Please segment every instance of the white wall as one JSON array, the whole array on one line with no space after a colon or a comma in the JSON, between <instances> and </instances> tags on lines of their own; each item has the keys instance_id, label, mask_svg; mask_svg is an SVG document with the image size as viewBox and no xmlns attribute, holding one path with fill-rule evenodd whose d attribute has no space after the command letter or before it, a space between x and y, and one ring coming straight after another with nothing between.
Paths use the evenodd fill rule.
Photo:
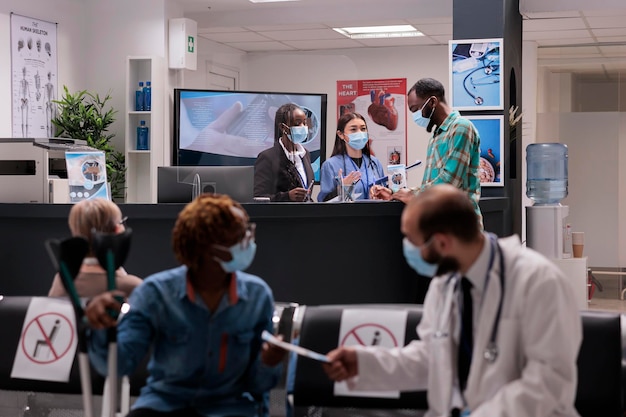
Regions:
<instances>
[{"instance_id":1,"label":"white wall","mask_svg":"<svg viewBox=\"0 0 626 417\"><path fill-rule=\"evenodd\" d=\"M526 211L525 207L532 205L532 201L526 195L527 167L525 161L525 151L527 146L537 141L537 115L536 110L538 99L537 89L529 88L522 88L522 99L523 107L517 111L523 115L521 122L521 129L517 130L522 132L522 151L519 163L521 163L521 182L522 186L521 213L522 220L521 229L521 237L522 241L526 241ZM537 63L538 44L534 41L524 41L522 49L522 86L526 86L537 85L542 75L538 70Z\"/></svg>"},{"instance_id":2,"label":"white wall","mask_svg":"<svg viewBox=\"0 0 626 417\"><path fill-rule=\"evenodd\" d=\"M336 81L341 80L397 78L407 78L407 88L411 87L419 78L430 77L440 80L447 89L448 82L447 71L447 46L414 46L412 47L380 48L370 48L301 52L251 53L247 55L242 73L241 89L264 91L284 91L324 93L328 95L327 153L330 154L334 142L336 127L334 120L336 109ZM417 159L425 160L427 143L430 134L412 123L407 109L408 122L407 127L408 144L407 149L408 162ZM420 185L423 174L423 167L418 167L408 173L409 186Z\"/></svg>"},{"instance_id":3,"label":"white wall","mask_svg":"<svg viewBox=\"0 0 626 417\"><path fill-rule=\"evenodd\" d=\"M110 129L116 136L113 142L120 151L124 149L124 118L126 102L126 56L152 56L165 57L167 20L165 16L165 0L86 0L87 8L83 18L87 26L84 34L88 47L81 60L88 76L84 88L103 94L110 90L112 95L111 105L118 110L117 120Z\"/></svg>"},{"instance_id":4,"label":"white wall","mask_svg":"<svg viewBox=\"0 0 626 417\"><path fill-rule=\"evenodd\" d=\"M626 89L618 81L616 77L608 77L603 73L594 77L584 76L576 76L572 95L572 101L576 103L575 111L612 111L619 110L620 104L626 97ZM626 111L626 107L622 104L622 111Z\"/></svg>"},{"instance_id":5,"label":"white wall","mask_svg":"<svg viewBox=\"0 0 626 417\"><path fill-rule=\"evenodd\" d=\"M585 231L585 250L589 258L589 264L593 266L618 266L618 225L620 220L618 210L618 200L620 195L626 192L618 177L619 151L620 141L626 141L626 135L620 138L619 125L619 113L613 112L595 113L566 113L561 115L561 141L568 144L569 162L569 195L562 203L570 206L569 222L572 226L572 231Z\"/></svg>"},{"instance_id":6,"label":"white wall","mask_svg":"<svg viewBox=\"0 0 626 417\"><path fill-rule=\"evenodd\" d=\"M621 112L619 116L619 131L622 138L619 143L618 150L618 160L622 163L618 163L618 177L620 182L621 192L619 192L617 197L618 203L617 210L619 223L617 227L618 239L618 266L622 267L626 266L626 218L624 214L626 211L626 187L626 112Z\"/></svg>"},{"instance_id":7,"label":"white wall","mask_svg":"<svg viewBox=\"0 0 626 417\"><path fill-rule=\"evenodd\" d=\"M166 35L165 0L53 0L3 0L0 6L0 63L0 112L0 137L11 137L10 12L58 23L58 61L59 97L63 91L63 85L67 85L71 92L86 89L105 95L110 89L112 96L111 105L118 111L117 120L111 127L111 133L117 134L113 141L118 150L123 150L124 130L126 57L130 55L154 55L164 57L166 49Z\"/></svg>"},{"instance_id":8,"label":"white wall","mask_svg":"<svg viewBox=\"0 0 626 417\"><path fill-rule=\"evenodd\" d=\"M25 16L58 23L57 31L58 53L58 77L59 83L58 94L62 94L62 85L67 85L71 90L84 88L87 79L86 64L83 59L87 49L86 44L85 33L90 24L83 17L87 8L84 1L78 0L56 0L52 2L48 0L3 0L0 4L0 63L0 116L0 137L12 137L11 68L10 16L11 12Z\"/></svg>"},{"instance_id":9,"label":"white wall","mask_svg":"<svg viewBox=\"0 0 626 417\"><path fill-rule=\"evenodd\" d=\"M537 142L560 142L568 145L569 157L569 196L562 202L570 207L570 214L567 221L572 224L572 231L585 231L585 252L589 257L589 265L593 267L626 267L626 167L626 113L620 97L626 85L623 74L601 80L586 75L580 76L569 73L554 73L540 66L538 111L537 126Z\"/></svg>"},{"instance_id":10,"label":"white wall","mask_svg":"<svg viewBox=\"0 0 626 417\"><path fill-rule=\"evenodd\" d=\"M184 70L184 84L185 88L209 89L208 78L208 73L211 71L221 72L222 69L230 70L230 72L240 72L245 65L246 53L241 51L206 39L198 36L198 65L196 71ZM243 89L240 84L237 89L241 90Z\"/></svg>"},{"instance_id":11,"label":"white wall","mask_svg":"<svg viewBox=\"0 0 626 417\"><path fill-rule=\"evenodd\" d=\"M164 142L163 151L163 163L158 165L170 165L172 160L171 156L172 152L172 132L171 123L173 116L173 90L180 85L178 77L182 74L182 70L166 70L167 76L165 77L167 85L161 96L164 101L164 118L163 123L164 133L163 138ZM182 9L175 1L165 1L165 49L164 53L165 67L169 68L169 19L184 17Z\"/></svg>"}]
</instances>

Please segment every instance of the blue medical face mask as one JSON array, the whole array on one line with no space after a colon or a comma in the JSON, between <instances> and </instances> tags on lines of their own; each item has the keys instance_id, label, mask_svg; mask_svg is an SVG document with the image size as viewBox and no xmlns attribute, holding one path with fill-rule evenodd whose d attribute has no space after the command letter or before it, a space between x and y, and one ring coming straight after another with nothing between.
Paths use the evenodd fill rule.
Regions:
<instances>
[{"instance_id":1,"label":"blue medical face mask","mask_svg":"<svg viewBox=\"0 0 626 417\"><path fill-rule=\"evenodd\" d=\"M431 99L432 98L429 98L420 109L413 113L412 114L414 122L419 126L425 128L427 127L434 112L434 107L431 112L431 113L428 117L424 117L423 113L422 115L423 110L426 105Z\"/></svg>"},{"instance_id":2,"label":"blue medical face mask","mask_svg":"<svg viewBox=\"0 0 626 417\"><path fill-rule=\"evenodd\" d=\"M427 246L430 242L430 240L421 246L416 246L405 237L403 240L403 253L407 262L411 268L421 275L430 277L434 276L438 268L438 265L429 263L424 260L421 254L422 247Z\"/></svg>"},{"instance_id":3,"label":"blue medical face mask","mask_svg":"<svg viewBox=\"0 0 626 417\"><path fill-rule=\"evenodd\" d=\"M347 134L349 140L348 143L350 147L356 150L362 150L366 145L368 141L368 132L356 132L354 133Z\"/></svg>"},{"instance_id":4,"label":"blue medical face mask","mask_svg":"<svg viewBox=\"0 0 626 417\"><path fill-rule=\"evenodd\" d=\"M290 127L290 134L287 134L287 137L294 143L299 144L297 143L302 143L306 141L308 137L308 126L304 125L306 126L294 126Z\"/></svg>"},{"instance_id":5,"label":"blue medical face mask","mask_svg":"<svg viewBox=\"0 0 626 417\"><path fill-rule=\"evenodd\" d=\"M214 246L229 252L233 258L229 261L223 261L215 256L215 258L220 264L223 270L228 273L246 270L251 264L255 256L257 246L253 238L244 245L240 242L234 245L229 248L225 248L215 244Z\"/></svg>"}]
</instances>

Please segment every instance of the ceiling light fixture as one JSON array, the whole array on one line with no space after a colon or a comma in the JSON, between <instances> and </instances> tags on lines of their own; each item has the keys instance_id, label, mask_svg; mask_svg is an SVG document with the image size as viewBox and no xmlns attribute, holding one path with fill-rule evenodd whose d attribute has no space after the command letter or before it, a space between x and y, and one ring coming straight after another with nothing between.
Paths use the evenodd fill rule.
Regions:
<instances>
[{"instance_id":1,"label":"ceiling light fixture","mask_svg":"<svg viewBox=\"0 0 626 417\"><path fill-rule=\"evenodd\" d=\"M249 0L250 2L255 3L264 3L279 2L296 1L301 1L299 0Z\"/></svg>"},{"instance_id":2,"label":"ceiling light fixture","mask_svg":"<svg viewBox=\"0 0 626 417\"><path fill-rule=\"evenodd\" d=\"M411 25L394 25L390 26L381 26L359 27L332 28L337 32L352 39L383 38L390 38L413 37L424 36L424 34Z\"/></svg>"}]
</instances>

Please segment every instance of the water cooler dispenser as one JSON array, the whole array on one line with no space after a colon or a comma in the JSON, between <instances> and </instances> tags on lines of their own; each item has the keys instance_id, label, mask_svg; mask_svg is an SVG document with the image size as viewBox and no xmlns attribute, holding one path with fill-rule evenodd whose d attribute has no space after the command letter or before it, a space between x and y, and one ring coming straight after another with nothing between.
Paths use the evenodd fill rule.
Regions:
<instances>
[{"instance_id":1,"label":"water cooler dispenser","mask_svg":"<svg viewBox=\"0 0 626 417\"><path fill-rule=\"evenodd\" d=\"M533 205L526 207L526 245L552 259L562 259L564 251L563 238L566 225L564 220L569 214L569 207L560 204L561 200L568 195L568 152L566 144L556 143L535 143L527 146L527 182L526 193L529 198L533 200Z\"/></svg>"}]
</instances>

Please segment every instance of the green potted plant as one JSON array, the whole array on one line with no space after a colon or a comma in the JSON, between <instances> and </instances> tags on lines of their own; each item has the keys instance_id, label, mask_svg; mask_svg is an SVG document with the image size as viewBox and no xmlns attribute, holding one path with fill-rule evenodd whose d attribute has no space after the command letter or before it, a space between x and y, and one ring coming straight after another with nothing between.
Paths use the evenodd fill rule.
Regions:
<instances>
[{"instance_id":1,"label":"green potted plant","mask_svg":"<svg viewBox=\"0 0 626 417\"><path fill-rule=\"evenodd\" d=\"M76 139L85 140L89 146L104 152L106 157L107 178L110 184L112 198L116 200L123 200L125 193L125 174L126 170L124 154L113 147L111 140L115 135L107 133L109 127L115 120L116 111L111 107L104 109L111 98L110 92L102 98L96 93L92 93L86 90L79 91L73 94L64 85L64 93L60 100L54 100L58 107L57 116L51 120L56 127L56 136Z\"/></svg>"}]
</instances>

